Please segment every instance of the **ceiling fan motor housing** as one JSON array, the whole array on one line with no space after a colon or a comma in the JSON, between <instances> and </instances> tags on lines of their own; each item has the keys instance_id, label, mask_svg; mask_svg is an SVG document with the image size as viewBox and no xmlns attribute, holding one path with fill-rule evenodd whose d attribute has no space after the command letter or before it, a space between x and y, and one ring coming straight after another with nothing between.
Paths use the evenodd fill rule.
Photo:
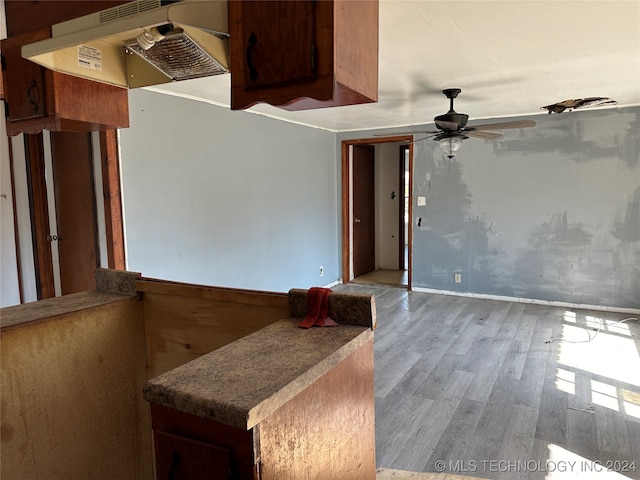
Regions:
<instances>
[{"instance_id":1,"label":"ceiling fan motor housing","mask_svg":"<svg viewBox=\"0 0 640 480\"><path fill-rule=\"evenodd\" d=\"M434 120L436 125L439 128L446 130L458 130L462 129L466 126L469 116L466 114L461 114L454 111L449 111L449 112L435 117ZM457 128L451 128L453 124L457 125Z\"/></svg>"}]
</instances>

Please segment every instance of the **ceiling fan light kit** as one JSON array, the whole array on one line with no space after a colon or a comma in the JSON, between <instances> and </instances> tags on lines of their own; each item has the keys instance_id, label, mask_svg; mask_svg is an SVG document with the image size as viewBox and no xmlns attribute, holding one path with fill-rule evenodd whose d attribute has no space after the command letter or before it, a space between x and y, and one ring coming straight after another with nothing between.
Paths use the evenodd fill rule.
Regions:
<instances>
[{"instance_id":1,"label":"ceiling fan light kit","mask_svg":"<svg viewBox=\"0 0 640 480\"><path fill-rule=\"evenodd\" d=\"M448 132L434 137L434 140L438 141L440 148L448 159L453 159L461 146L463 140L469 138L469 137L458 132Z\"/></svg>"}]
</instances>

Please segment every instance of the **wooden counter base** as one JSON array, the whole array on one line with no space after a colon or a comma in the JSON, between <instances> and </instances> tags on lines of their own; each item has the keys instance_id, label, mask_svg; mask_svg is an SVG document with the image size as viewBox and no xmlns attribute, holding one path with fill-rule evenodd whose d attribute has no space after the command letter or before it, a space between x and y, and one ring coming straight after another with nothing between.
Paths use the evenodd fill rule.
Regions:
<instances>
[{"instance_id":1,"label":"wooden counter base","mask_svg":"<svg viewBox=\"0 0 640 480\"><path fill-rule=\"evenodd\" d=\"M152 421L156 443L157 461L157 478L187 478L194 480L209 478L252 480L296 480L304 478L355 480L372 480L376 479L374 407L373 340L364 344L272 414L248 431L222 424L173 409L152 404Z\"/></svg>"}]
</instances>

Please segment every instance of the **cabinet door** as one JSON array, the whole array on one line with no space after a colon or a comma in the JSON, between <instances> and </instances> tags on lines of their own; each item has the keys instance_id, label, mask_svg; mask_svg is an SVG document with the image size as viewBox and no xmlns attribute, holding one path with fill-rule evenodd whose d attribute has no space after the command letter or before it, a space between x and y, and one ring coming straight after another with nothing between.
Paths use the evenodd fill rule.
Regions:
<instances>
[{"instance_id":1,"label":"cabinet door","mask_svg":"<svg viewBox=\"0 0 640 480\"><path fill-rule=\"evenodd\" d=\"M192 480L231 479L231 453L229 449L181 436L159 431L155 431L156 480Z\"/></svg>"},{"instance_id":2,"label":"cabinet door","mask_svg":"<svg viewBox=\"0 0 640 480\"><path fill-rule=\"evenodd\" d=\"M5 70L7 90L6 95L6 100L9 106L9 120L13 121L46 116L44 68L21 57L21 48L12 48L4 52L6 70Z\"/></svg>"},{"instance_id":3,"label":"cabinet door","mask_svg":"<svg viewBox=\"0 0 640 480\"><path fill-rule=\"evenodd\" d=\"M242 41L245 65L244 72L245 89L276 86L312 81L316 75L315 54L315 2L310 0L280 1L246 1L241 3Z\"/></svg>"}]
</instances>

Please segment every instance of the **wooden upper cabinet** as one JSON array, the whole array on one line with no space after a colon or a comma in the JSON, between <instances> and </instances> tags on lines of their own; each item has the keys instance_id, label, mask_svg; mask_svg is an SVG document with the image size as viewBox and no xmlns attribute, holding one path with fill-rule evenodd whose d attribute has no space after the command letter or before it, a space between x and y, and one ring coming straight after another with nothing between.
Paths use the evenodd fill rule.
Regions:
<instances>
[{"instance_id":1,"label":"wooden upper cabinet","mask_svg":"<svg viewBox=\"0 0 640 480\"><path fill-rule=\"evenodd\" d=\"M100 83L52 71L23 58L21 54L21 45L48 37L48 29L41 31L7 39L2 42L3 74L7 120L7 134L11 136L21 133L38 133L44 129L52 131L88 131L124 128L129 127L128 101L128 89Z\"/></svg>"},{"instance_id":2,"label":"wooden upper cabinet","mask_svg":"<svg viewBox=\"0 0 640 480\"><path fill-rule=\"evenodd\" d=\"M6 95L8 107L8 119L27 119L43 117L46 113L45 98L45 92L44 69L38 65L22 58L20 48L12 48L7 50L3 49L4 63L7 73L7 82Z\"/></svg>"},{"instance_id":3,"label":"wooden upper cabinet","mask_svg":"<svg viewBox=\"0 0 640 480\"><path fill-rule=\"evenodd\" d=\"M255 2L251 7L243 11L242 23L245 34L243 48L245 52L244 84L247 89L291 84L315 80L314 56L315 52L315 36L313 31L314 7L311 2L288 2ZM274 52L280 52L280 56L286 58L286 62L274 61ZM288 19L299 19L289 27L282 24Z\"/></svg>"},{"instance_id":4,"label":"wooden upper cabinet","mask_svg":"<svg viewBox=\"0 0 640 480\"><path fill-rule=\"evenodd\" d=\"M337 0L229 0L230 59L231 63L231 106L233 110L244 109L261 102L267 103L291 110L296 110L376 102L378 86L378 0Z\"/></svg>"},{"instance_id":5,"label":"wooden upper cabinet","mask_svg":"<svg viewBox=\"0 0 640 480\"><path fill-rule=\"evenodd\" d=\"M126 89L54 72L21 57L21 46L51 37L50 25L124 3L126 1L82 1L60 0L34 1L5 0L5 9L8 37L1 42L3 91L7 112L7 135L15 135L21 133L37 133L44 129L52 131L82 131L105 130L129 127L128 102L128 93Z\"/></svg>"}]
</instances>

